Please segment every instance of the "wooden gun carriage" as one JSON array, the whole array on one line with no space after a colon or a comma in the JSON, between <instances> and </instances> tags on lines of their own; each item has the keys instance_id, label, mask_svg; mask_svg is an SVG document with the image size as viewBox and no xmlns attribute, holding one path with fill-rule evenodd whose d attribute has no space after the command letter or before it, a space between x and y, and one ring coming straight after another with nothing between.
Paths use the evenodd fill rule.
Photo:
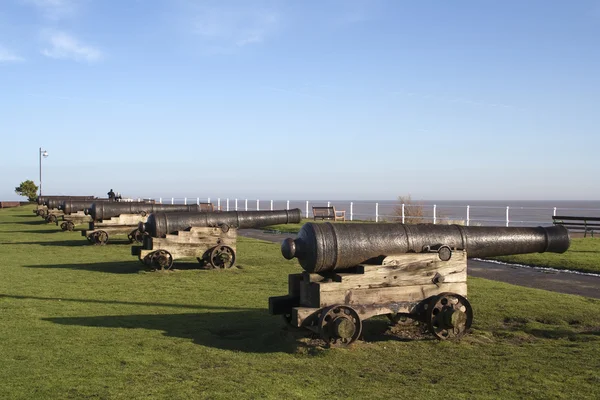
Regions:
<instances>
[{"instance_id":1,"label":"wooden gun carriage","mask_svg":"<svg viewBox=\"0 0 600 400\"><path fill-rule=\"evenodd\" d=\"M126 235L130 243L137 241L141 241L141 237L136 236L137 227L140 222L146 222L147 218L147 215L137 214L121 214L121 215L98 221L93 221L89 222L89 229L81 231L81 235L87 238L90 243L100 245L104 245L108 243L109 238L118 235ZM91 219L91 216L87 215L87 217Z\"/></svg>"},{"instance_id":2,"label":"wooden gun carriage","mask_svg":"<svg viewBox=\"0 0 600 400\"><path fill-rule=\"evenodd\" d=\"M173 265L174 260L189 258L196 259L203 267L224 269L234 267L236 260L237 229L248 228L255 228L278 224L297 223L301 220L301 209L291 210L259 211L185 213L159 213L151 214L145 224L140 224L139 230L144 233L142 246L132 246L131 254L137 256L142 263L158 270L169 270Z\"/></svg>"},{"instance_id":3,"label":"wooden gun carriage","mask_svg":"<svg viewBox=\"0 0 600 400\"><path fill-rule=\"evenodd\" d=\"M116 235L126 235L130 243L136 242L141 243L144 235L138 228L140 223L145 223L150 214L157 211L164 212L204 212L213 210L213 203L202 203L195 205L179 205L165 204L128 202L129 203L95 203L85 212L91 220L88 230L82 232L82 236L85 236L91 243L96 244L103 245L108 243L109 237Z\"/></svg>"},{"instance_id":4,"label":"wooden gun carriage","mask_svg":"<svg viewBox=\"0 0 600 400\"><path fill-rule=\"evenodd\" d=\"M297 328L304 328L317 334L329 345L349 345L361 336L363 321L377 315L387 315L393 323L408 319L418 321L437 338L442 340L462 337L470 328L473 318L473 310L467 298L467 257L479 257L549 251L561 253L567 250L570 242L567 230L562 227L513 228L469 227L454 225L355 224L307 223L302 227L296 239L286 239L282 245L282 253L287 260L297 257L305 272L288 276L288 295L269 298L269 312L274 315L282 315L288 324Z\"/></svg>"}]
</instances>

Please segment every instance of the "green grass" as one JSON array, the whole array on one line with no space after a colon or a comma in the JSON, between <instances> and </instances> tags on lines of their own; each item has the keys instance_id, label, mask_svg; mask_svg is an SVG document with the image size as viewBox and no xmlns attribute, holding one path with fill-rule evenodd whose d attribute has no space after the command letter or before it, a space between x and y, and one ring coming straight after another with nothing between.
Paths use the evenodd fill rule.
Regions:
<instances>
[{"instance_id":1,"label":"green grass","mask_svg":"<svg viewBox=\"0 0 600 400\"><path fill-rule=\"evenodd\" d=\"M564 269L575 270L583 272L600 273L600 238L572 238L570 247L568 251L562 254L548 253L539 253L498 257L493 258L501 261L543 267L549 267L557 269Z\"/></svg>"},{"instance_id":2,"label":"green grass","mask_svg":"<svg viewBox=\"0 0 600 400\"><path fill-rule=\"evenodd\" d=\"M200 271L193 264L177 263L178 271L167 273L145 273L125 242L101 247L91 246L78 232L62 232L33 215L30 207L0 210L0 356L0 399L57 399L76 398L124 399L257 398L359 398L552 399L600 399L600 300L560 294L473 278L469 280L469 298L476 314L472 333L459 342L441 342L425 337L414 340L390 333L383 318L365 321L365 340L347 349L325 349L310 346L295 333L284 330L279 318L267 314L267 297L287 293L287 274L301 271L299 265L280 256L279 245L241 238L238 243L239 269L227 271Z\"/></svg>"}]
</instances>

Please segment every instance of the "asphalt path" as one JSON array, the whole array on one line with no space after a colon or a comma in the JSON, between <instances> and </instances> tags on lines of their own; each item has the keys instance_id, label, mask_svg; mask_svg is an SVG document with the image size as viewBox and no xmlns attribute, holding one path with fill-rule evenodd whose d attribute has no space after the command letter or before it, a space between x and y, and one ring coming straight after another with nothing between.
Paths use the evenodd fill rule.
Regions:
<instances>
[{"instance_id":1,"label":"asphalt path","mask_svg":"<svg viewBox=\"0 0 600 400\"><path fill-rule=\"evenodd\" d=\"M493 263L477 260L468 260L468 274L471 276L484 278L522 286L553 291L563 293L572 294L595 298L600 298L600 277L591 275L580 274L557 271L551 271L526 267ZM267 241L280 243L286 238L295 236L295 234L273 232L254 229L244 229L238 231L239 235L246 237Z\"/></svg>"}]
</instances>

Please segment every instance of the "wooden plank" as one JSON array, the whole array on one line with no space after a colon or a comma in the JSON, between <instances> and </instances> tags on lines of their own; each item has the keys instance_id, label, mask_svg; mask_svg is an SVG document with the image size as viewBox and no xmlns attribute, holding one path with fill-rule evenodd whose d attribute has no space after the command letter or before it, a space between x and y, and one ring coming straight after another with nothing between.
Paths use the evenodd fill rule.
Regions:
<instances>
[{"instance_id":1,"label":"wooden plank","mask_svg":"<svg viewBox=\"0 0 600 400\"><path fill-rule=\"evenodd\" d=\"M350 289L353 288L374 288L388 286L401 286L424 285L433 284L436 277L438 283L466 282L467 278L467 268L466 263L459 263L441 262L428 264L419 270L401 271L394 270L393 267L383 267L375 269L369 268L365 268L366 274L337 274L335 284L319 283L321 292Z\"/></svg>"},{"instance_id":2,"label":"wooden plank","mask_svg":"<svg viewBox=\"0 0 600 400\"><path fill-rule=\"evenodd\" d=\"M312 295L311 300L311 306L316 307L322 307L335 304L360 305L371 305L395 302L413 302L422 300L434 295L444 292L450 292L459 294L465 296L467 295L467 282L454 282L452 283L447 283L424 285L384 287L374 289L364 288L330 291L323 291ZM318 303L315 298L319 294ZM318 287L315 283L312 287ZM330 283L333 285L337 283ZM318 306L312 304L318 304Z\"/></svg>"},{"instance_id":3,"label":"wooden plank","mask_svg":"<svg viewBox=\"0 0 600 400\"><path fill-rule=\"evenodd\" d=\"M147 222L147 216L143 216L139 214L122 214L118 216L96 221L96 226L113 226L117 225L128 226L133 226L137 227L140 222Z\"/></svg>"}]
</instances>

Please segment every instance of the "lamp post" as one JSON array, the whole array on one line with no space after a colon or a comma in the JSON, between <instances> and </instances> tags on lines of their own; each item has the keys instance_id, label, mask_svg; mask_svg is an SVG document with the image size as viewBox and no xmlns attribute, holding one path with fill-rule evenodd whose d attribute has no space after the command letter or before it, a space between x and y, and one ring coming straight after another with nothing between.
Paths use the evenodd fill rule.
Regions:
<instances>
[{"instance_id":1,"label":"lamp post","mask_svg":"<svg viewBox=\"0 0 600 400\"><path fill-rule=\"evenodd\" d=\"M44 158L48 157L48 152L40 147L39 150L39 180L40 184L39 189L39 195L42 196L42 155Z\"/></svg>"}]
</instances>

